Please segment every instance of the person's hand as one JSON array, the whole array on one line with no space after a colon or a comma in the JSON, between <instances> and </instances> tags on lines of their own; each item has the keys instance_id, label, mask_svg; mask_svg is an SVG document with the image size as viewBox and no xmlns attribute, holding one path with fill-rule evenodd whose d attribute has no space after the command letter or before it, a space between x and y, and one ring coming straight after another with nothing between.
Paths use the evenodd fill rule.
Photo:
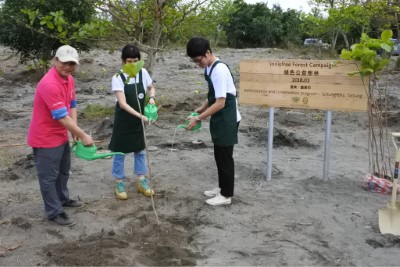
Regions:
<instances>
[{"instance_id":1,"label":"person's hand","mask_svg":"<svg viewBox=\"0 0 400 267\"><path fill-rule=\"evenodd\" d=\"M199 122L196 117L192 116L190 116L186 118L188 119L186 120L190 120L190 123L187 125L186 130L190 130L194 128L197 124Z\"/></svg>"},{"instance_id":2,"label":"person's hand","mask_svg":"<svg viewBox=\"0 0 400 267\"><path fill-rule=\"evenodd\" d=\"M150 104L154 105L155 103L155 99L154 98L150 98L148 102Z\"/></svg>"},{"instance_id":3,"label":"person's hand","mask_svg":"<svg viewBox=\"0 0 400 267\"><path fill-rule=\"evenodd\" d=\"M82 142L84 146L92 146L93 144L93 140L91 136L87 134L86 133L82 139L81 138L81 142Z\"/></svg>"},{"instance_id":4,"label":"person's hand","mask_svg":"<svg viewBox=\"0 0 400 267\"><path fill-rule=\"evenodd\" d=\"M142 115L141 118L142 120L145 124L149 124L149 120L146 116Z\"/></svg>"}]
</instances>

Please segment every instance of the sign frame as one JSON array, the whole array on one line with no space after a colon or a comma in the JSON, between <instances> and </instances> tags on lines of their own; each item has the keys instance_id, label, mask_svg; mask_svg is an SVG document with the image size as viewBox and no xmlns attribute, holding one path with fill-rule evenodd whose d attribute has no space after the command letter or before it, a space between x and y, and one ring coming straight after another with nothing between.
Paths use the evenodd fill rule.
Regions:
<instances>
[{"instance_id":1,"label":"sign frame","mask_svg":"<svg viewBox=\"0 0 400 267\"><path fill-rule=\"evenodd\" d=\"M331 132L332 110L358 112L368 110L368 83L359 75L350 75L358 70L356 63L347 61L333 60L263 59L241 59L240 64L240 81L239 104L251 104L269 106L269 119L267 161L266 180L270 182L272 174L272 158L274 115L274 107L280 107L302 109L315 109L326 110L326 120L323 169L323 180L328 181L328 176Z\"/></svg>"}]
</instances>

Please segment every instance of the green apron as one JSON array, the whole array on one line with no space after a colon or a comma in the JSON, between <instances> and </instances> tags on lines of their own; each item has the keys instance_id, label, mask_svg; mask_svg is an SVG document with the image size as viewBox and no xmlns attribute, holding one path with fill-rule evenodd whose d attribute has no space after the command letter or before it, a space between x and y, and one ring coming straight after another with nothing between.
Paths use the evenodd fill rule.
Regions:
<instances>
[{"instance_id":1,"label":"green apron","mask_svg":"<svg viewBox=\"0 0 400 267\"><path fill-rule=\"evenodd\" d=\"M109 149L114 152L120 152L125 153L138 152L142 151L145 147L144 134L141 119L127 112L121 108L118 102L116 104L112 137L109 145ZM142 70L139 73L139 79L135 88L135 84L125 84L126 79L122 72L118 73L125 85L124 88L124 92L127 104L137 111L143 114L145 94L145 92L142 80ZM139 96L140 106L139 105L137 95Z\"/></svg>"},{"instance_id":2,"label":"green apron","mask_svg":"<svg viewBox=\"0 0 400 267\"><path fill-rule=\"evenodd\" d=\"M236 96L228 93L226 95L225 104L224 108L219 111L211 116L210 123L210 130L213 143L220 146L230 146L238 143L238 126L237 119ZM210 106L216 102L215 91L211 79L211 75L214 68L217 64L222 63L221 61L216 61L213 65L210 71L210 75L207 75L207 71L205 70L204 76L208 84L209 89L208 94L208 106Z\"/></svg>"}]
</instances>

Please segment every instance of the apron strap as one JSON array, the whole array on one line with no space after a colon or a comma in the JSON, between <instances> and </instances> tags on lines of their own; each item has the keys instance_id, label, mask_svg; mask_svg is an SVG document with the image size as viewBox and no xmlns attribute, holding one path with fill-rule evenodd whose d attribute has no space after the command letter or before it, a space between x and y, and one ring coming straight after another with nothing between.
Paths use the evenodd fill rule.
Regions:
<instances>
[{"instance_id":1,"label":"apron strap","mask_svg":"<svg viewBox=\"0 0 400 267\"><path fill-rule=\"evenodd\" d=\"M211 75L213 70L216 65L220 63L225 64L228 68L230 72L231 76L233 80L234 85L235 83L235 81L231 71L228 65L219 60L215 61L215 62L211 68L209 75L207 75L207 71L205 68L204 73L205 78L207 81L207 77L210 77L212 76ZM226 94L226 98L233 97L237 98L238 94L235 95L228 93ZM210 82L211 80L211 78L210 78Z\"/></svg>"},{"instance_id":2,"label":"apron strap","mask_svg":"<svg viewBox=\"0 0 400 267\"><path fill-rule=\"evenodd\" d=\"M207 75L207 71L205 68L204 74L205 78L207 76L211 77L212 72L215 66L220 63L225 64L228 68L230 72L231 76L233 80L234 85L235 84L235 80L233 76L229 66L225 63L219 60L215 61L215 62L211 68L209 75Z\"/></svg>"},{"instance_id":3,"label":"apron strap","mask_svg":"<svg viewBox=\"0 0 400 267\"><path fill-rule=\"evenodd\" d=\"M217 64L222 63L220 60L216 60L218 61L215 61L211 68L210 73L207 75L207 69L205 68L204 72L204 76L212 76L211 75L214 68Z\"/></svg>"},{"instance_id":4,"label":"apron strap","mask_svg":"<svg viewBox=\"0 0 400 267\"><path fill-rule=\"evenodd\" d=\"M126 80L125 76L122 71L119 71L118 73L122 80L125 85Z\"/></svg>"}]
</instances>

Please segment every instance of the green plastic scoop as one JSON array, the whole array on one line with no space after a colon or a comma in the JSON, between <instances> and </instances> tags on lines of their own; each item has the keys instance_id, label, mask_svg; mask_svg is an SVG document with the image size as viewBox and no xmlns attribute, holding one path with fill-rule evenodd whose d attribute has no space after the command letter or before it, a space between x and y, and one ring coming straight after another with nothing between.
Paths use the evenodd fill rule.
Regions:
<instances>
[{"instance_id":1,"label":"green plastic scoop","mask_svg":"<svg viewBox=\"0 0 400 267\"><path fill-rule=\"evenodd\" d=\"M76 156L82 159L90 161L93 160L107 157L112 156L117 154L121 154L123 155L125 153L118 152L114 152L106 153L96 154L97 150L97 147L93 144L94 145L88 147L83 145L81 141L76 141L71 145L71 149L75 154Z\"/></svg>"},{"instance_id":2,"label":"green plastic scoop","mask_svg":"<svg viewBox=\"0 0 400 267\"><path fill-rule=\"evenodd\" d=\"M190 120L186 120L186 124L182 124L178 125L178 128L181 128L186 129L189 124L190 124ZM191 129L191 131L195 131L200 129L201 127L201 121L199 121L196 125L196 126ZM193 116L194 117L199 115L199 113L195 112L194 112L189 115L189 116Z\"/></svg>"},{"instance_id":3,"label":"green plastic scoop","mask_svg":"<svg viewBox=\"0 0 400 267\"><path fill-rule=\"evenodd\" d=\"M158 110L155 104L147 104L144 109L144 114L149 120L149 122L156 121L157 121L158 117Z\"/></svg>"}]
</instances>

